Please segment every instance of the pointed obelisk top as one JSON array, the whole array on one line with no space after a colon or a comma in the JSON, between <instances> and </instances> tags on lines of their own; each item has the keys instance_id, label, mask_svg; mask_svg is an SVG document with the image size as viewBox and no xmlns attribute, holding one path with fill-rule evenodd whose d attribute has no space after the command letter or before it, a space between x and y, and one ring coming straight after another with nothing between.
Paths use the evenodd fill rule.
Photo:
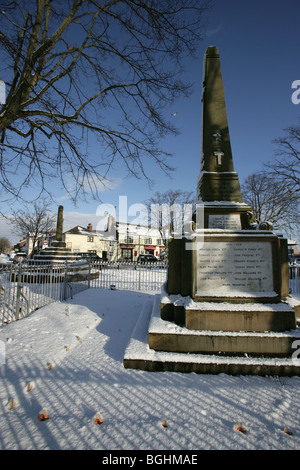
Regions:
<instances>
[{"instance_id":1,"label":"pointed obelisk top","mask_svg":"<svg viewBox=\"0 0 300 470\"><path fill-rule=\"evenodd\" d=\"M223 84L220 61L219 51L217 47L213 46L207 48L205 56L203 89L202 102L202 147L201 176L198 193L199 199L204 202L209 201L225 201L241 203L242 199L240 187L237 174L234 170L226 109Z\"/></svg>"}]
</instances>

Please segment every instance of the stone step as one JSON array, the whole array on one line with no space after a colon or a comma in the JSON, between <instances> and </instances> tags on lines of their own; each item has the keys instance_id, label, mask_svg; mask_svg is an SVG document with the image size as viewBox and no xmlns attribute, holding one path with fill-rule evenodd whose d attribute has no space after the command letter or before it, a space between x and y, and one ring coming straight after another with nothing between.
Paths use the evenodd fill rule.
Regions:
<instances>
[{"instance_id":1,"label":"stone step","mask_svg":"<svg viewBox=\"0 0 300 470\"><path fill-rule=\"evenodd\" d=\"M66 261L74 262L78 261L78 258L77 258L62 256L46 255L44 256L37 255L32 259L33 263L37 261L46 262L50 262L54 261L59 263L63 263Z\"/></svg>"},{"instance_id":2,"label":"stone step","mask_svg":"<svg viewBox=\"0 0 300 470\"><path fill-rule=\"evenodd\" d=\"M203 311L195 310L190 311L197 317L196 328L192 329L193 324L191 321L188 328L175 323L162 320L159 306L153 313L149 328L149 347L155 350L172 352L216 354L220 353L231 354L243 354L277 356L292 356L292 344L297 338L296 331L295 312L288 304L260 305L249 305L243 304L239 305L219 304L214 303L203 306ZM252 314L258 319L257 326L261 323L265 326L270 326L269 321L263 321L263 316L280 313L284 316L291 315L294 320L289 323L283 321L287 326L283 331L278 331L268 328L264 331L248 331L242 328L238 331L237 326L243 326L248 314L250 323L253 327ZM201 323L199 319L203 312L207 320L202 322L203 328L200 328ZM231 316L236 317L233 323ZM210 323L209 314L213 318ZM216 325L219 325L219 330L216 330ZM289 324L293 326L293 329L289 328ZM234 325L236 329L229 328ZM208 325L212 326L209 330Z\"/></svg>"},{"instance_id":3,"label":"stone step","mask_svg":"<svg viewBox=\"0 0 300 470\"><path fill-rule=\"evenodd\" d=\"M50 249L44 249L39 252L39 255L43 255L50 254L57 255L74 256L78 257L79 256L75 253L70 252L72 251L68 251L65 249L54 249L48 248Z\"/></svg>"},{"instance_id":4,"label":"stone step","mask_svg":"<svg viewBox=\"0 0 300 470\"><path fill-rule=\"evenodd\" d=\"M125 368L141 370L151 372L173 372L186 373L209 374L220 374L222 373L234 376L239 375L276 376L300 376L300 362L286 359L264 359L258 358L254 360L249 358L223 357L199 355L197 357L177 354L177 356L165 353L163 354L156 354L152 356L139 354L129 356L124 358L123 364Z\"/></svg>"},{"instance_id":5,"label":"stone step","mask_svg":"<svg viewBox=\"0 0 300 470\"><path fill-rule=\"evenodd\" d=\"M300 339L298 335L291 333L277 335L273 333L257 334L253 333L223 332L201 331L200 335L195 331L188 332L184 329L175 333L160 331L153 331L149 328L149 348L158 351L186 353L209 354L244 355L276 357L291 357L293 352L293 345L295 341Z\"/></svg>"},{"instance_id":6,"label":"stone step","mask_svg":"<svg viewBox=\"0 0 300 470\"><path fill-rule=\"evenodd\" d=\"M271 302L260 302L254 301L250 302L212 301L208 301L196 302L189 297L177 296L169 296L162 288L161 315L161 319L172 321L179 325L183 325L190 330L200 330L236 332L243 331L247 332L284 331L296 328L296 319L295 310L289 303L281 301Z\"/></svg>"},{"instance_id":7,"label":"stone step","mask_svg":"<svg viewBox=\"0 0 300 470\"><path fill-rule=\"evenodd\" d=\"M191 352L158 351L151 348L149 338L150 334L159 334L164 336L163 347L165 349L168 334L175 335L179 338L186 336L187 329L176 325L172 322L165 321L160 318L160 295L156 295L153 302L145 303L124 355L123 367L151 371L168 371L189 373L190 372L212 374L225 373L231 375L259 375L300 376L300 361L295 354L298 349L292 349L292 354L288 357L253 357L246 355L244 350L239 354L227 354L217 351L203 354ZM296 330L291 332L266 334L271 344L274 337L281 338L283 343L300 340L300 331ZM190 341L192 336L200 336L200 332L190 332ZM263 334L251 334L255 336L262 338ZM231 339L235 336L240 336L236 334L228 335ZM204 338L206 332L202 332ZM218 335L215 333L214 338Z\"/></svg>"},{"instance_id":8,"label":"stone step","mask_svg":"<svg viewBox=\"0 0 300 470\"><path fill-rule=\"evenodd\" d=\"M296 327L295 311L291 306L283 302L269 304L263 303L238 303L236 304L211 302L193 303L191 307L187 306L185 309L185 327L191 330L234 331L236 332L243 331L247 332L284 331L292 329Z\"/></svg>"}]
</instances>

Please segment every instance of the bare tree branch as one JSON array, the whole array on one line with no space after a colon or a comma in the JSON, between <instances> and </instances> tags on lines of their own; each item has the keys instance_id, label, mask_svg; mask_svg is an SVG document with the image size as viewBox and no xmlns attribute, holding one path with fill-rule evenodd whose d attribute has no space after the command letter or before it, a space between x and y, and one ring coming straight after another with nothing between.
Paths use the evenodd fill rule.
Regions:
<instances>
[{"instance_id":1,"label":"bare tree branch","mask_svg":"<svg viewBox=\"0 0 300 470\"><path fill-rule=\"evenodd\" d=\"M22 236L30 236L32 241L32 253L33 253L40 236L48 236L55 226L56 217L50 209L49 202L43 199L38 202L34 202L30 208L23 210L14 211L12 215L7 219L14 227L17 233Z\"/></svg>"},{"instance_id":2,"label":"bare tree branch","mask_svg":"<svg viewBox=\"0 0 300 470\"><path fill-rule=\"evenodd\" d=\"M273 141L276 146L275 159L265 165L270 174L273 178L275 182L284 183L289 189L293 193L300 195L300 126L291 126L285 129L285 135Z\"/></svg>"},{"instance_id":3,"label":"bare tree branch","mask_svg":"<svg viewBox=\"0 0 300 470\"><path fill-rule=\"evenodd\" d=\"M130 173L138 177L148 177L144 169L144 159L154 159L164 171L172 171L168 154L158 146L159 139L170 133L178 133L166 116L166 107L176 98L190 94L191 86L180 79L184 57L195 54L203 35L205 14L209 7L209 0L67 0L63 2L56 0L29 0L25 2L9 1L0 2L1 19L0 46L2 65L0 73L8 88L6 103L0 108L0 166L2 197L6 192L20 198L23 190L30 184L39 185L41 192L48 191L50 179L59 176L63 186L75 200L88 179L96 196L98 182L105 179L114 162L121 160ZM85 149L89 141L98 142L99 153L91 156ZM24 178L18 183L10 176L8 164L13 175L17 171ZM70 189L67 181L73 177L74 188Z\"/></svg>"},{"instance_id":4,"label":"bare tree branch","mask_svg":"<svg viewBox=\"0 0 300 470\"><path fill-rule=\"evenodd\" d=\"M257 223L266 222L271 222L276 230L292 231L299 228L299 195L292 192L286 184L278 181L274 185L274 179L266 172L251 174L245 181L242 187L243 200L252 207Z\"/></svg>"},{"instance_id":5,"label":"bare tree branch","mask_svg":"<svg viewBox=\"0 0 300 470\"><path fill-rule=\"evenodd\" d=\"M163 193L159 192L155 192L155 194L144 203L150 216L149 225L158 229L163 239L166 245L171 234L179 230L179 234L182 235L184 218L184 213L185 205L189 205L193 207L191 213L195 208L195 195L193 192L189 192L176 189L174 190L169 190Z\"/></svg>"}]
</instances>

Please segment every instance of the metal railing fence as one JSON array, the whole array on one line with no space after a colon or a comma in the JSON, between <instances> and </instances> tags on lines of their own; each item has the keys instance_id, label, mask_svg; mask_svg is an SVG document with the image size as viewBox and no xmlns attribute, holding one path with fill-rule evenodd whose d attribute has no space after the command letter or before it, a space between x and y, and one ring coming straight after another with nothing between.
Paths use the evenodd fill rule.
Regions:
<instances>
[{"instance_id":1,"label":"metal railing fence","mask_svg":"<svg viewBox=\"0 0 300 470\"><path fill-rule=\"evenodd\" d=\"M300 266L298 265L290 265L289 268L289 285L290 293L292 294L296 294L300 293Z\"/></svg>"},{"instance_id":2,"label":"metal railing fence","mask_svg":"<svg viewBox=\"0 0 300 470\"><path fill-rule=\"evenodd\" d=\"M167 276L167 265L165 261L153 264L140 264L129 262L111 262L101 261L56 264L52 265L48 263L22 263L18 265L0 265L0 324L5 324L23 317L37 309L55 302L63 301L88 288L103 288L151 291L159 291Z\"/></svg>"},{"instance_id":3,"label":"metal railing fence","mask_svg":"<svg viewBox=\"0 0 300 470\"><path fill-rule=\"evenodd\" d=\"M111 262L104 260L79 263L66 263L58 265L50 265L46 263L31 264L23 263L19 265L0 265L0 324L5 324L23 317L37 309L49 304L65 300L82 291L89 288L95 288L129 290L159 292L167 277L167 262L149 263L142 264L131 262ZM291 294L300 293L300 266L289 266L289 285Z\"/></svg>"},{"instance_id":4,"label":"metal railing fence","mask_svg":"<svg viewBox=\"0 0 300 470\"><path fill-rule=\"evenodd\" d=\"M102 261L91 261L91 275L90 288L113 288L127 290L150 291L160 291L162 284L166 281L167 275L167 261L152 263L138 263L128 261L116 262Z\"/></svg>"},{"instance_id":5,"label":"metal railing fence","mask_svg":"<svg viewBox=\"0 0 300 470\"><path fill-rule=\"evenodd\" d=\"M95 288L109 288L114 287L119 289L138 290L160 291L162 285L167 279L167 261L156 263L147 263L143 264L132 262L111 262L110 261L91 261L91 273L99 271L97 277L91 279L91 283L90 287ZM300 293L300 266L290 266L289 271L289 286L291 294Z\"/></svg>"},{"instance_id":6,"label":"metal railing fence","mask_svg":"<svg viewBox=\"0 0 300 470\"><path fill-rule=\"evenodd\" d=\"M67 263L56 265L50 265L46 263L31 264L23 263L18 265L2 265L0 268L0 324L5 324L14 320L18 320L37 309L54 302L65 300L72 297L76 293L89 288L89 265L86 263L71 263Z\"/></svg>"}]
</instances>

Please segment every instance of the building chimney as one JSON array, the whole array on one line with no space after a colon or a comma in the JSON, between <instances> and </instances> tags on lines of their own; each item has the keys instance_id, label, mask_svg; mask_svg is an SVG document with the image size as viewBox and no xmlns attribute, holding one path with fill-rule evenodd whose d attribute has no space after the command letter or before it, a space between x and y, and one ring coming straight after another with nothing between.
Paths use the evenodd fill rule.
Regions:
<instances>
[{"instance_id":1,"label":"building chimney","mask_svg":"<svg viewBox=\"0 0 300 470\"><path fill-rule=\"evenodd\" d=\"M91 231L92 231L92 225L90 222L87 227L88 230Z\"/></svg>"}]
</instances>

